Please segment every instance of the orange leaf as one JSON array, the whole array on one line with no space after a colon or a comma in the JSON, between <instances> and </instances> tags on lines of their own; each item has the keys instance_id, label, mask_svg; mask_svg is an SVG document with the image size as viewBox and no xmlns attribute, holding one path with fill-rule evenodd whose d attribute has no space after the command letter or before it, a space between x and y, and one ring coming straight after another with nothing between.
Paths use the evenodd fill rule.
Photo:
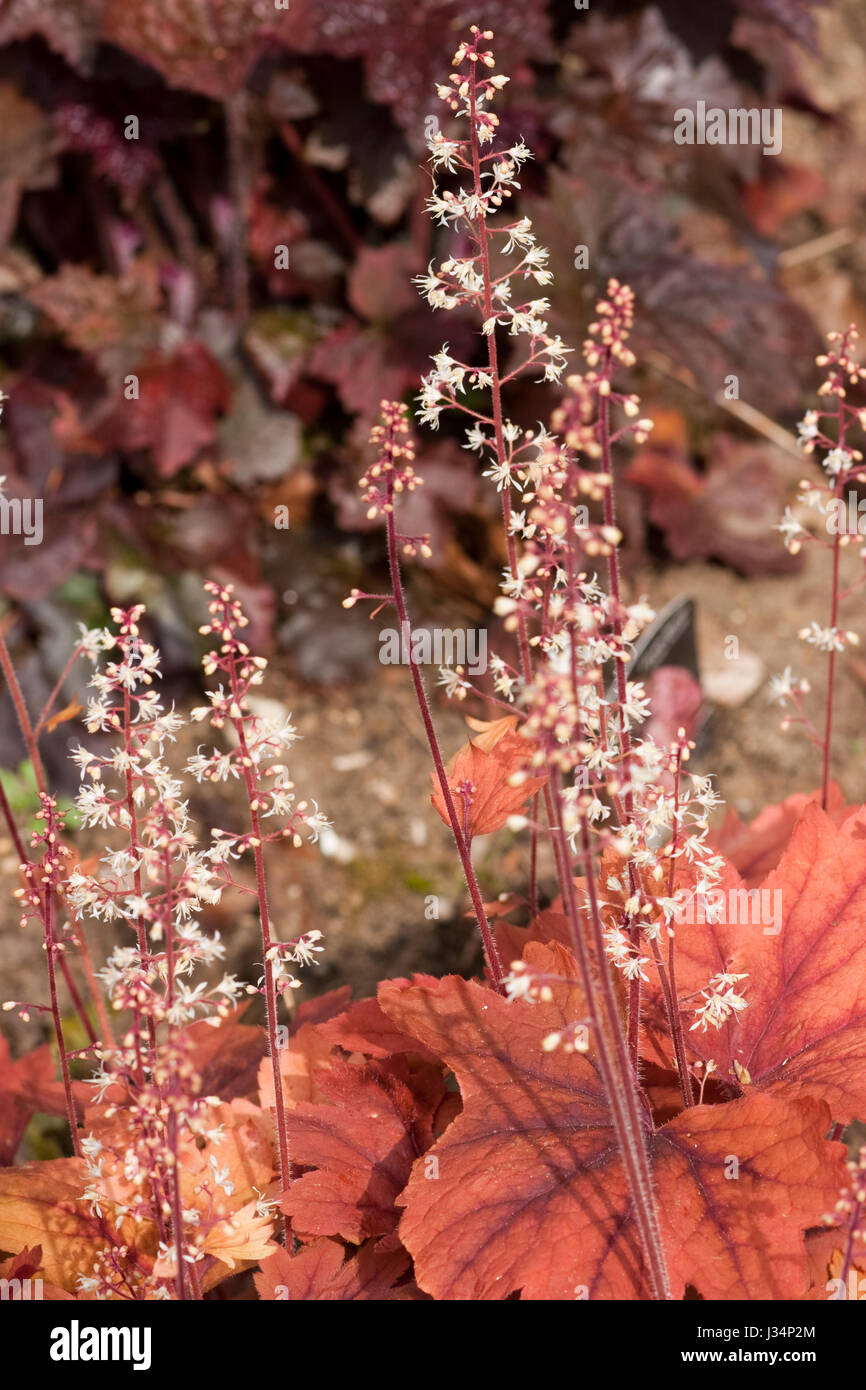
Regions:
<instances>
[{"instance_id":1,"label":"orange leaf","mask_svg":"<svg viewBox=\"0 0 866 1390\"><path fill-rule=\"evenodd\" d=\"M408 1180L414 1159L431 1144L433 1118L445 1094L440 1070L427 1067L412 1075L401 1058L386 1067L374 1062L362 1067L335 1060L330 1072L321 1073L320 1086L332 1103L320 1105L299 1104L286 1118L292 1159L315 1170L296 1178L282 1202L283 1210L292 1217L297 1230L304 1235L340 1236L353 1243L392 1232L398 1219L394 1203Z\"/></svg>"},{"instance_id":2,"label":"orange leaf","mask_svg":"<svg viewBox=\"0 0 866 1390\"><path fill-rule=\"evenodd\" d=\"M40 1245L42 1249L41 1267L46 1281L75 1293L78 1274L91 1274L96 1255L105 1248L106 1240L98 1220L90 1215L88 1204L81 1199L88 1180L84 1160L65 1158L0 1171L0 1249L18 1253L26 1246Z\"/></svg>"},{"instance_id":3,"label":"orange leaf","mask_svg":"<svg viewBox=\"0 0 866 1390\"><path fill-rule=\"evenodd\" d=\"M436 1062L436 1057L417 1040L402 1033L383 1012L377 1000L370 998L352 1003L348 1010L320 1026L321 1036L348 1052L359 1052L373 1058L381 1059L400 1054L417 1054L429 1062ZM415 975L413 983L434 983L432 977Z\"/></svg>"},{"instance_id":4,"label":"orange leaf","mask_svg":"<svg viewBox=\"0 0 866 1390\"><path fill-rule=\"evenodd\" d=\"M841 1279L844 1260L842 1248L847 1241L847 1232L836 1228L810 1232L805 1241L813 1283L806 1297L813 1301L833 1300L838 1301L866 1301L866 1257L861 1256L852 1261L846 1281Z\"/></svg>"},{"instance_id":5,"label":"orange leaf","mask_svg":"<svg viewBox=\"0 0 866 1390\"><path fill-rule=\"evenodd\" d=\"M48 732L52 732L61 724L69 721L77 717L81 712L83 707L75 696L72 701L59 711L54 714L46 721L45 728Z\"/></svg>"},{"instance_id":6,"label":"orange leaf","mask_svg":"<svg viewBox=\"0 0 866 1390\"><path fill-rule=\"evenodd\" d=\"M216 1027L205 1020L199 1020L186 1027L181 1035L189 1050L190 1061L200 1076L202 1094L218 1095L225 1101L237 1098L251 1099L257 1092L257 1075L262 1058L267 1054L267 1036L264 1029L240 1022L249 1004L244 1003Z\"/></svg>"},{"instance_id":7,"label":"orange leaf","mask_svg":"<svg viewBox=\"0 0 866 1390\"><path fill-rule=\"evenodd\" d=\"M208 1231L203 1244L206 1253L215 1257L231 1269L238 1263L258 1262L273 1255L278 1248L271 1238L273 1227L270 1217L257 1214L258 1199L254 1199L218 1223Z\"/></svg>"},{"instance_id":8,"label":"orange leaf","mask_svg":"<svg viewBox=\"0 0 866 1390\"><path fill-rule=\"evenodd\" d=\"M292 1110L300 1101L312 1101L323 1099L317 1080L319 1070L329 1068L333 1046L316 1025L303 1024L289 1039L288 1046L279 1052L279 1063L285 1106ZM272 1110L275 1105L273 1070L269 1056L264 1056L259 1067L258 1079L260 1103L265 1110Z\"/></svg>"},{"instance_id":9,"label":"orange leaf","mask_svg":"<svg viewBox=\"0 0 866 1390\"><path fill-rule=\"evenodd\" d=\"M820 802L821 791L810 793L796 793L776 805L767 806L751 823L745 823L733 807L729 807L722 825L713 836L714 846L738 871L749 888L756 887L777 866L790 840L795 826L807 804ZM858 808L846 806L839 784L830 784L827 810L835 824L840 824Z\"/></svg>"},{"instance_id":10,"label":"orange leaf","mask_svg":"<svg viewBox=\"0 0 866 1390\"><path fill-rule=\"evenodd\" d=\"M845 1123L866 1112L866 869L866 810L860 808L839 826L811 802L805 808L780 863L748 902L742 880L730 868L719 886L725 893L725 920L718 923L677 924L675 937L678 992L681 1000L706 987L710 977L727 968L749 977L738 985L749 1007L717 1029L686 1032L689 1048L702 1059L716 1059L720 1076L736 1085L737 1066L747 1069L751 1085L784 1089L788 1096L810 1094L827 1101L836 1120ZM683 1010L687 1029L690 1015Z\"/></svg>"},{"instance_id":11,"label":"orange leaf","mask_svg":"<svg viewBox=\"0 0 866 1390\"><path fill-rule=\"evenodd\" d=\"M409 1261L405 1250L380 1251L372 1241L360 1246L356 1257L345 1259L346 1251L342 1245L330 1239L319 1239L308 1244L292 1258L283 1247L262 1263L261 1272L253 1277L261 1300L341 1301L362 1300L389 1301L419 1295L412 1285L395 1289L394 1284L408 1271Z\"/></svg>"},{"instance_id":12,"label":"orange leaf","mask_svg":"<svg viewBox=\"0 0 866 1390\"><path fill-rule=\"evenodd\" d=\"M602 1084L590 1056L542 1051L543 1036L575 1020L580 998L568 984L554 985L551 1003L508 1002L490 989L452 976L433 986L382 986L381 1005L399 1027L418 1036L455 1070L465 1108L414 1170L400 1203L406 1205L399 1236L414 1258L418 1286L438 1299L500 1300L519 1290L523 1299L646 1298L649 1294L624 1176ZM673 1296L680 1299L690 1283L707 1299L797 1298L809 1287L803 1233L832 1205L846 1174L843 1146L824 1141L830 1120L826 1105L811 1099L784 1102L758 1093L725 1105L697 1107L683 1113L650 1136L650 1155ZM561 965L561 949L547 952L549 969ZM438 1162L438 1181L426 1177L431 1157ZM543 965L545 948L535 947L537 965ZM731 1157L737 1159L737 1180L732 1179Z\"/></svg>"},{"instance_id":13,"label":"orange leaf","mask_svg":"<svg viewBox=\"0 0 866 1390\"><path fill-rule=\"evenodd\" d=\"M62 1085L55 1080L54 1064L47 1043L16 1060L12 1061L8 1042L0 1035L0 1164L11 1164L31 1116L37 1112L52 1115L65 1115L65 1099Z\"/></svg>"},{"instance_id":14,"label":"orange leaf","mask_svg":"<svg viewBox=\"0 0 866 1390\"><path fill-rule=\"evenodd\" d=\"M488 724L482 721L470 720L470 725L480 732L468 741L446 765L446 775L461 825L468 824L469 837L490 833L501 828L511 815L518 813L529 798L543 787L547 776L533 777L525 775L535 745L516 732L517 716L509 716ZM446 824L450 826L446 803L434 772L432 803ZM472 789L467 801L464 793L467 783ZM511 785L511 778L521 778L517 785Z\"/></svg>"},{"instance_id":15,"label":"orange leaf","mask_svg":"<svg viewBox=\"0 0 866 1390\"><path fill-rule=\"evenodd\" d=\"M41 1285L39 1296L46 1301L76 1301L75 1296L56 1285L46 1283L42 1276L42 1247L38 1245L31 1249L26 1246L16 1255L0 1263L0 1279L39 1280Z\"/></svg>"}]
</instances>

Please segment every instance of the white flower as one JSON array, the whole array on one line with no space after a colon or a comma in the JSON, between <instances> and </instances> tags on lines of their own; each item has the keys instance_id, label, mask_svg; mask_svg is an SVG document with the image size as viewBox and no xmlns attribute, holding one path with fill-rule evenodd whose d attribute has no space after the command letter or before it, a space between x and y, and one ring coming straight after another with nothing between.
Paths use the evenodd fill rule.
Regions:
<instances>
[{"instance_id":1,"label":"white flower","mask_svg":"<svg viewBox=\"0 0 866 1390\"><path fill-rule=\"evenodd\" d=\"M797 424L798 442L807 452L811 452L812 445L811 441L815 440L819 432L818 427L818 415L816 411L808 411L801 422Z\"/></svg>"},{"instance_id":2,"label":"white flower","mask_svg":"<svg viewBox=\"0 0 866 1390\"><path fill-rule=\"evenodd\" d=\"M852 461L852 455L846 450L837 447L829 452L825 457L822 465L828 474L835 477L849 468Z\"/></svg>"},{"instance_id":3,"label":"white flower","mask_svg":"<svg viewBox=\"0 0 866 1390\"><path fill-rule=\"evenodd\" d=\"M511 463L509 459L498 460L491 465L491 467L483 471L482 476L492 478L496 483L497 491L502 491L511 484Z\"/></svg>"},{"instance_id":4,"label":"white flower","mask_svg":"<svg viewBox=\"0 0 866 1390\"><path fill-rule=\"evenodd\" d=\"M472 690L472 686L456 672L448 668L440 666L438 679L436 683L444 687L448 699L456 698L461 700L466 698L466 693Z\"/></svg>"},{"instance_id":5,"label":"white flower","mask_svg":"<svg viewBox=\"0 0 866 1390\"><path fill-rule=\"evenodd\" d=\"M798 636L808 644L816 646L819 650L827 652L844 650L847 640L851 640L851 634L845 633L834 627L823 627L813 620L809 626L800 630Z\"/></svg>"},{"instance_id":6,"label":"white flower","mask_svg":"<svg viewBox=\"0 0 866 1390\"><path fill-rule=\"evenodd\" d=\"M309 966L317 964L315 955L324 951L324 947L316 944L322 937L322 933L316 929L305 934L294 943L293 958L297 964Z\"/></svg>"},{"instance_id":7,"label":"white flower","mask_svg":"<svg viewBox=\"0 0 866 1390\"><path fill-rule=\"evenodd\" d=\"M784 704L795 693L807 693L809 689L808 681L799 680L793 676L792 669L789 665L782 673L771 677L769 684L770 699L775 703Z\"/></svg>"},{"instance_id":8,"label":"white flower","mask_svg":"<svg viewBox=\"0 0 866 1390\"><path fill-rule=\"evenodd\" d=\"M532 248L535 244L535 237L531 230L532 222L528 217L524 217L511 227L499 229L507 233L507 241L503 248L504 254L509 254L516 249L526 250Z\"/></svg>"},{"instance_id":9,"label":"white flower","mask_svg":"<svg viewBox=\"0 0 866 1390\"><path fill-rule=\"evenodd\" d=\"M313 843L317 842L320 832L327 828L331 828L332 823L318 809L317 803L313 802L314 810L313 815L305 814L304 821ZM303 809L303 805L299 809Z\"/></svg>"},{"instance_id":10,"label":"white flower","mask_svg":"<svg viewBox=\"0 0 866 1390\"><path fill-rule=\"evenodd\" d=\"M460 142L448 140L442 135L441 131L437 131L428 142L428 148L430 152L430 162L435 169L445 169L452 173L457 171L462 146Z\"/></svg>"},{"instance_id":11,"label":"white flower","mask_svg":"<svg viewBox=\"0 0 866 1390\"><path fill-rule=\"evenodd\" d=\"M786 548L796 554L800 548L800 543L803 539L807 539L809 534L791 512L791 508L786 506L782 521L772 528L777 530L782 534Z\"/></svg>"}]
</instances>

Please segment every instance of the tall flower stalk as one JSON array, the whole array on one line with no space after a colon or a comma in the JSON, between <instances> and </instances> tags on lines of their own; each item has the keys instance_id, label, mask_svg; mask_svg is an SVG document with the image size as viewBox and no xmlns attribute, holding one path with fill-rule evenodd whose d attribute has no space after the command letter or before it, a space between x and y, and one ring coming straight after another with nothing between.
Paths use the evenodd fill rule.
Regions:
<instances>
[{"instance_id":1,"label":"tall flower stalk","mask_svg":"<svg viewBox=\"0 0 866 1390\"><path fill-rule=\"evenodd\" d=\"M241 834L213 830L212 858L224 866L247 851L253 856L263 955L263 974L258 987L265 1001L269 1056L274 1086L274 1121L283 1195L288 1191L293 1175L286 1125L278 1030L278 997L301 984L289 967L315 962L321 932L312 931L288 941L280 939L274 930L268 895L263 847L281 839L300 846L304 832L314 841L328 823L315 806L296 801L294 787L281 756L299 737L290 720L268 721L256 715L249 704L252 691L263 682L267 659L253 655L241 635L248 622L231 586L208 582L210 620L200 628L201 635L218 637L220 645L206 654L202 664L208 677L220 671L227 683L209 692L210 705L192 710L193 719L206 720L218 731L227 725L234 733L235 747L194 757L188 768L198 780L217 781L239 777L245 789L249 814L249 829ZM282 1218L286 1246L291 1247L288 1218ZM280 827L269 832L262 824L275 816Z\"/></svg>"},{"instance_id":2,"label":"tall flower stalk","mask_svg":"<svg viewBox=\"0 0 866 1390\"><path fill-rule=\"evenodd\" d=\"M583 345L584 369L568 377L569 392L551 423L525 430L506 415L505 393L510 383L534 369L543 381L560 382L570 350L547 326L548 298L519 298L521 281L549 285L548 252L536 243L530 219L505 213L520 188L519 170L531 154L522 140L506 148L497 143L498 118L490 107L509 79L493 72L492 33L475 28L458 48L449 81L437 90L454 116L468 124L467 136L437 130L429 142L435 185L427 205L436 222L467 239L473 254L449 254L416 280L434 310L472 309L486 341L483 366L456 359L445 345L422 382L418 419L436 429L444 410L468 416L465 447L479 454L500 496L508 557L495 611L517 638L519 668L493 654L493 691L476 689L461 671L441 673L447 692L465 698L470 691L512 709L527 743L525 777L543 775L547 826L539 822L537 798L530 819L530 912L537 912L537 838L546 835L553 853L560 896L581 974L598 1058L655 1294L666 1298L668 1285L645 1140L650 1121L637 1090L643 985L655 969L667 1018L671 1056L686 1107L695 1101L683 1016L692 1012L691 1028L716 1027L747 1005L738 983L744 976L727 967L691 1005L676 994L675 919L697 901L707 914L722 865L707 843L708 817L718 800L709 782L684 770L692 746L683 729L667 750L636 734L650 709L643 686L627 677L634 638L655 615L645 602L626 602L619 564L613 451L626 441L642 442L651 428L635 395L619 387L616 377L636 362L629 344L635 300L630 288L611 280ZM504 984L508 992L532 987L522 963L515 963ZM628 999L625 1021L613 978L622 975ZM606 591L591 571L601 560L607 569ZM503 344L514 342L513 361L503 368Z\"/></svg>"},{"instance_id":3,"label":"tall flower stalk","mask_svg":"<svg viewBox=\"0 0 866 1390\"><path fill-rule=\"evenodd\" d=\"M400 403L382 401L382 420L371 432L370 443L378 448L378 457L360 481L369 519L385 518L389 570L392 589L390 596L368 595L354 589L343 606L351 607L360 599L374 599L395 606L401 633L407 636L408 659L413 686L440 788L478 925L486 962L494 986L501 991L504 972L472 862L470 837L457 811L419 665L414 655L410 623L401 576L399 556L401 547L407 554L414 554L418 548L429 550L427 539L404 536L396 531L395 507L398 494L423 484L413 469L414 445L409 438L408 409Z\"/></svg>"},{"instance_id":4,"label":"tall flower stalk","mask_svg":"<svg viewBox=\"0 0 866 1390\"><path fill-rule=\"evenodd\" d=\"M823 808L827 809L829 797L837 654L860 643L857 633L840 627L840 606L847 597L866 581L866 571L846 589L841 589L841 556L847 545L863 545L866 529L861 527L855 485L866 481L862 451L851 442L851 430L866 431L866 409L849 404L847 391L866 379L866 371L853 356L859 335L853 324L844 331L828 333L828 349L816 358L817 365L829 370L817 394L831 400L827 409L810 409L798 426L799 442L807 456L824 449L822 480L805 479L800 482L800 503L817 514L817 528L811 531L787 508L778 528L790 553L797 554L805 543L817 544L831 552L829 611L826 626L814 620L798 632L801 640L827 654L827 691L822 730L817 729L806 711L804 697L809 691L808 681L794 677L790 667L771 681L771 695L788 709L782 727L800 726L820 751L822 768L821 791ZM855 517L851 526L850 504L853 500Z\"/></svg>"}]
</instances>

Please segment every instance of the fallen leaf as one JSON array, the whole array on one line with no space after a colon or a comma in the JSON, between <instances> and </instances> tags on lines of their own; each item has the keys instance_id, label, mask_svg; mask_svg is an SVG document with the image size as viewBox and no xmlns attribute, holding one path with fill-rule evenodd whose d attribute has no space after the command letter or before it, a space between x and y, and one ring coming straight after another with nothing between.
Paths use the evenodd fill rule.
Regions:
<instances>
[{"instance_id":1,"label":"fallen leaf","mask_svg":"<svg viewBox=\"0 0 866 1390\"><path fill-rule=\"evenodd\" d=\"M666 544L674 560L683 561L698 557L717 558L745 575L789 572L799 567L801 560L767 541L782 505L783 483L772 447L764 444L747 443L719 432L713 437L705 474L700 474L687 457L670 448L643 447L633 456L625 475L628 481L644 488L649 494L648 519L664 533Z\"/></svg>"},{"instance_id":2,"label":"fallen leaf","mask_svg":"<svg viewBox=\"0 0 866 1390\"><path fill-rule=\"evenodd\" d=\"M182 344L173 355L152 354L137 370L139 396L117 407L105 431L106 442L127 451L152 449L155 470L161 478L171 477L192 460L201 449L215 440L217 416L228 410L232 396L230 383L220 364L201 343L189 341Z\"/></svg>"}]
</instances>

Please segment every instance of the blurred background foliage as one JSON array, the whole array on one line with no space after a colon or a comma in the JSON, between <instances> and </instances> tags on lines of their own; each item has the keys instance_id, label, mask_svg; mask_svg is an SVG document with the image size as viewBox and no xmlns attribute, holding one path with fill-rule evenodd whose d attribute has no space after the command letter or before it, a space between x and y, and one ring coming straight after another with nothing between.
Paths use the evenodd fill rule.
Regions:
<instances>
[{"instance_id":1,"label":"blurred background foliage","mask_svg":"<svg viewBox=\"0 0 866 1390\"><path fill-rule=\"evenodd\" d=\"M503 106L503 129L535 149L520 200L553 250L555 326L577 347L600 285L614 273L638 292L638 342L650 404L668 408L648 463L637 461L627 515L634 551L688 533L687 554L710 555L745 572L784 567L786 559L736 529L746 485L768 513L779 503L774 454L746 424L714 403L729 373L738 376L740 398L767 419L793 417L812 378L811 360L829 308L851 318L863 279L864 111L853 99L863 89L866 18L857 8L791 0L575 4L500 0L292 0L288 8L262 0L1 0L0 22L0 375L8 397L0 444L7 494L45 499L44 543L37 547L2 538L0 585L24 660L33 694L56 673L69 615L97 622L109 601L148 600L171 674L192 671L190 574L232 577L255 615L254 640L292 650L306 679L343 679L360 655L349 641L338 656L307 640L311 608L320 632L331 604L318 608L309 569L323 566L340 588L365 557L364 521L355 488L368 426L380 399L410 394L445 335L455 351L474 352L470 325L430 314L408 281L436 252L444 234L425 217L424 137L440 110L433 83L447 73L456 36L475 19L495 30L498 65L512 77ZM489 599L497 553L493 503L476 485L475 462L447 429L424 441L425 487L406 529L432 532L440 582L469 604ZM751 147L674 146L671 113L702 98L710 105L784 107L784 150L774 159ZM272 522L277 505L290 509L294 563ZM576 246L588 247L588 270L574 269Z\"/></svg>"}]
</instances>

